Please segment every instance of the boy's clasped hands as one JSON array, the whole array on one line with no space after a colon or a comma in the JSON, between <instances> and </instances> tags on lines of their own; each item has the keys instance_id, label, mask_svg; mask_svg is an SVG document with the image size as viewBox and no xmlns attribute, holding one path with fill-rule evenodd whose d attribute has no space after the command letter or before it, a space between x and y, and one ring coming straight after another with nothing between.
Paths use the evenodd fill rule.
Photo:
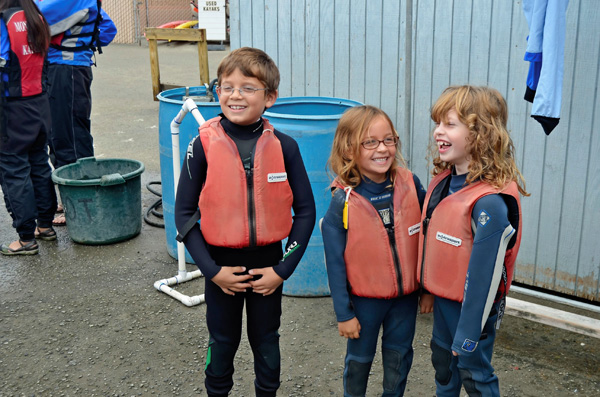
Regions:
<instances>
[{"instance_id":1,"label":"boy's clasped hands","mask_svg":"<svg viewBox=\"0 0 600 397\"><path fill-rule=\"evenodd\" d=\"M211 280L218 285L226 294L233 295L237 292L245 292L247 288L252 288L253 292L265 296L272 294L284 281L271 267L252 269L246 272L246 267L240 266L228 267L224 266Z\"/></svg>"}]
</instances>

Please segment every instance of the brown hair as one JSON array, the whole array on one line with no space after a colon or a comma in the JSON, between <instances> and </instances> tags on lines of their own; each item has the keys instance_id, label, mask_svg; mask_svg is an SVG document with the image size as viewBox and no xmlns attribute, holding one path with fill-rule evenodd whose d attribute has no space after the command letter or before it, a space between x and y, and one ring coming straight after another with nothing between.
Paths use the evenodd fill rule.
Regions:
<instances>
[{"instance_id":1,"label":"brown hair","mask_svg":"<svg viewBox=\"0 0 600 397\"><path fill-rule=\"evenodd\" d=\"M31 50L35 53L41 53L41 55L45 57L51 39L49 26L46 20L33 0L0 0L0 11L4 11L9 8L16 7L22 8L24 12L27 24L27 30L28 44Z\"/></svg>"},{"instance_id":2,"label":"brown hair","mask_svg":"<svg viewBox=\"0 0 600 397\"><path fill-rule=\"evenodd\" d=\"M363 105L350 108L344 112L338 124L334 137L331 154L328 163L328 169L337 176L341 184L345 186L355 187L359 185L363 178L356 160L360 157L360 153L361 143L370 126L377 118L382 117L388 122L395 136L399 136L398 135L389 116L382 110L373 106L367 105ZM407 166L401 152L401 143L399 142L397 148L395 157L389 170L394 170L399 166ZM390 175L393 184L395 173L393 171Z\"/></svg>"},{"instance_id":3,"label":"brown hair","mask_svg":"<svg viewBox=\"0 0 600 397\"><path fill-rule=\"evenodd\" d=\"M508 110L506 102L500 93L495 89L483 86L462 85L464 86L451 86L445 89L431 109L431 118L434 122L447 121L448 112L453 109L461 122L467 126L470 132L467 142L466 149L471 159L468 167L467 184L479 180L484 181L499 189L504 188L510 181L515 181L521 194L525 196L529 195L525 189L525 181L515 162L514 146L507 129ZM437 175L446 169L450 169L452 165L441 160L436 143L432 140L430 146L430 155L433 159L433 166L432 175Z\"/></svg>"},{"instance_id":4,"label":"brown hair","mask_svg":"<svg viewBox=\"0 0 600 397\"><path fill-rule=\"evenodd\" d=\"M280 80L280 76L279 71L273 60L263 51L257 48L243 47L233 51L224 58L223 58L218 67L217 73L218 79L218 84L221 85L222 78L231 74L237 69L245 76L257 78L266 87L265 95L276 92L278 88Z\"/></svg>"}]
</instances>

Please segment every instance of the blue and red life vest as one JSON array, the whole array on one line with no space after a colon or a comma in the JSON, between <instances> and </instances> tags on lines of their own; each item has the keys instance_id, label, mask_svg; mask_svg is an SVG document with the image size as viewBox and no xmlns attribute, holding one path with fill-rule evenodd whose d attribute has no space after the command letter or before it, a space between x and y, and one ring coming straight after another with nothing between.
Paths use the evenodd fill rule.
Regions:
<instances>
[{"instance_id":1,"label":"blue and red life vest","mask_svg":"<svg viewBox=\"0 0 600 397\"><path fill-rule=\"evenodd\" d=\"M4 66L0 69L2 77L3 87L3 96L10 98L27 97L37 95L44 91L44 87L46 70L44 57L39 53L33 53L28 44L27 27L26 17L24 11L20 8L10 8L2 12L2 42L0 45L0 55L6 62ZM8 34L7 41L4 33Z\"/></svg>"}]
</instances>

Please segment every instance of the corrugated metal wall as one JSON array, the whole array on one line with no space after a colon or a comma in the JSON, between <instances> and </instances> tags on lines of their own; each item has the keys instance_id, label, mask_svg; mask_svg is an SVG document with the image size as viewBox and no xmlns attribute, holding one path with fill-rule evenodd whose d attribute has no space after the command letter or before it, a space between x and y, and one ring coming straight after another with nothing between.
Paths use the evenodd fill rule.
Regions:
<instances>
[{"instance_id":1,"label":"corrugated metal wall","mask_svg":"<svg viewBox=\"0 0 600 397\"><path fill-rule=\"evenodd\" d=\"M571 0L568 8L563 101L560 124L549 137L545 136L539 124L529 117L530 105L523 100L528 65L523 59L528 31L521 1L479 0L231 0L231 47L252 46L263 49L272 56L280 68L282 78L280 96L320 95L349 98L381 107L395 120L411 168L426 184L429 180L426 153L432 127L428 109L445 87L451 84L485 84L497 88L507 99L510 111L509 126L516 147L519 167L524 174L531 197L523 199L523 239L515 277L517 281L593 300L600 300L600 228L600 162L592 157L600 151L600 100L597 87L600 76L600 10L596 0Z\"/></svg>"}]
</instances>

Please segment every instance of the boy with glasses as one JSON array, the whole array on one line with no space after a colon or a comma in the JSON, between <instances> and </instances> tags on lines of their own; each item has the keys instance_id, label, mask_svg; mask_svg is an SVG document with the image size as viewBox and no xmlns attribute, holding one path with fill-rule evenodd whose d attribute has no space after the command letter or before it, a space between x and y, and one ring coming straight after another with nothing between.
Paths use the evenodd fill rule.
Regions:
<instances>
[{"instance_id":1,"label":"boy with glasses","mask_svg":"<svg viewBox=\"0 0 600 397\"><path fill-rule=\"evenodd\" d=\"M267 119L261 117L262 113L274 104L278 95L279 71L271 58L261 50L246 47L235 50L222 60L218 68L218 93L222 114L206 122L190 144L179 182L175 208L176 225L190 254L206 278L205 287L207 325L210 335L205 372L205 385L209 396L227 396L233 385L234 359L241 337L243 307L246 303L247 331L254 358L256 396L275 396L280 383L280 358L278 329L280 325L282 284L293 272L305 250L315 222L315 204L309 180L296 142L290 137L274 129ZM281 240L288 238L284 256ZM201 225L191 220L201 218Z\"/></svg>"}]
</instances>

